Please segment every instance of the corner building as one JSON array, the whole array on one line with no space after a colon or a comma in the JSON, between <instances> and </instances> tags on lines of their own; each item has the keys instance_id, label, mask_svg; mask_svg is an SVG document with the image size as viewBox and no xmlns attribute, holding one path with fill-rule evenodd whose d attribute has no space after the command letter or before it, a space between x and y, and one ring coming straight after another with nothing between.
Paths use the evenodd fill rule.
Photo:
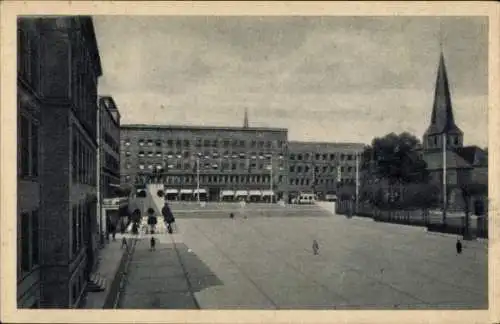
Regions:
<instances>
[{"instance_id":1,"label":"corner building","mask_svg":"<svg viewBox=\"0 0 500 324\"><path fill-rule=\"evenodd\" d=\"M89 274L95 265L96 255L96 151L97 81L101 73L101 66L91 17L83 16L66 16L41 18L19 18L18 23L18 100L19 104L18 175L20 187L18 195L18 239L18 307L65 308L77 307L82 299Z\"/></svg>"},{"instance_id":2,"label":"corner building","mask_svg":"<svg viewBox=\"0 0 500 324\"><path fill-rule=\"evenodd\" d=\"M121 183L144 184L154 178L158 181L165 183L166 194L173 193L177 196L173 199L191 199L197 188L199 179L200 192L206 193L206 199L214 201L241 196L253 196L257 199L266 199L272 190L276 198L281 199L287 192L287 130L275 128L227 127L203 127L144 125L121 125Z\"/></svg>"},{"instance_id":3,"label":"corner building","mask_svg":"<svg viewBox=\"0 0 500 324\"><path fill-rule=\"evenodd\" d=\"M305 142L291 141L288 146L289 154L289 174L288 172L290 197L297 197L300 192L312 192L316 193L319 199L325 199L327 195L332 195L356 185L356 156L360 154L364 150L364 145L359 143L336 143L314 142Z\"/></svg>"}]
</instances>

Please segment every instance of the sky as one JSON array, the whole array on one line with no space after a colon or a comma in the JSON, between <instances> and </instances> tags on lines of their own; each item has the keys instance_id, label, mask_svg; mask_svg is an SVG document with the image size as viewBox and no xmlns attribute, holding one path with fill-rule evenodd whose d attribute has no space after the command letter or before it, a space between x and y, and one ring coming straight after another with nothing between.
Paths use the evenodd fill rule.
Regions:
<instances>
[{"instance_id":1,"label":"sky","mask_svg":"<svg viewBox=\"0 0 500 324\"><path fill-rule=\"evenodd\" d=\"M242 126L245 108L248 112L250 126L287 128L289 140L370 143L373 138L390 133L410 132L421 139L430 119L441 41L447 67L456 124L463 130L465 145L487 146L488 58L488 32L487 17L291 17L153 16L95 16L94 20L103 73L99 81L99 95L112 95L121 111L122 123L223 126Z\"/></svg>"}]
</instances>

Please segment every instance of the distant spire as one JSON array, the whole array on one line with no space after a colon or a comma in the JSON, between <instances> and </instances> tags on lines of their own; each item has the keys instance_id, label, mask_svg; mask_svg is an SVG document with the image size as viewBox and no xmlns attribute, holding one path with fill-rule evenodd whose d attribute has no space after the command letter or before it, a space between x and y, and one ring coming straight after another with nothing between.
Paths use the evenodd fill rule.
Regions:
<instances>
[{"instance_id":1,"label":"distant spire","mask_svg":"<svg viewBox=\"0 0 500 324\"><path fill-rule=\"evenodd\" d=\"M243 128L247 128L249 127L248 118L248 112L247 108L245 108L244 119Z\"/></svg>"}]
</instances>

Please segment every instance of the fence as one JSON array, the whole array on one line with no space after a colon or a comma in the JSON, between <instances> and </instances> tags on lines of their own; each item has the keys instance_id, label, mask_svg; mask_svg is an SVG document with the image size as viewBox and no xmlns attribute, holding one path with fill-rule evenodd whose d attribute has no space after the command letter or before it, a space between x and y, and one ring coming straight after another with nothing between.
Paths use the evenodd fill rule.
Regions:
<instances>
[{"instance_id":1,"label":"fence","mask_svg":"<svg viewBox=\"0 0 500 324\"><path fill-rule=\"evenodd\" d=\"M446 219L445 223L443 222L442 211L438 211L425 209L399 210L382 210L366 202L359 203L356 208L355 202L350 200L345 200L336 202L336 214L353 215L364 217L369 217L378 222L386 222L406 225L427 227L428 231L433 231L461 235L468 235L475 237L488 238L488 216L481 217L469 216L469 225L467 227L465 213L450 213Z\"/></svg>"}]
</instances>

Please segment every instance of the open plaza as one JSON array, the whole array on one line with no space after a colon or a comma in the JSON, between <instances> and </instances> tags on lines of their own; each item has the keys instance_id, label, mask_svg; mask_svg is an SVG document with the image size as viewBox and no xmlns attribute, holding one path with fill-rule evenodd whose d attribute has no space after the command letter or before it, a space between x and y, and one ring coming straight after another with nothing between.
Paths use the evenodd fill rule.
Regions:
<instances>
[{"instance_id":1,"label":"open plaza","mask_svg":"<svg viewBox=\"0 0 500 324\"><path fill-rule=\"evenodd\" d=\"M375 222L370 219L357 217L347 218L317 206L248 204L243 209L239 204L209 203L203 207L193 204L172 204L171 208L176 217L177 231L170 236L159 223L157 234L139 234L119 303L119 308L149 309L342 309L486 309L488 305L488 289L487 242L478 240L464 243L464 251L459 256L455 250L456 236L426 232L425 228ZM150 236L156 237L156 251L150 251ZM319 254L314 255L312 245L315 239L319 245ZM156 208L162 209L158 199ZM234 218L228 217L232 211Z\"/></svg>"}]
</instances>

